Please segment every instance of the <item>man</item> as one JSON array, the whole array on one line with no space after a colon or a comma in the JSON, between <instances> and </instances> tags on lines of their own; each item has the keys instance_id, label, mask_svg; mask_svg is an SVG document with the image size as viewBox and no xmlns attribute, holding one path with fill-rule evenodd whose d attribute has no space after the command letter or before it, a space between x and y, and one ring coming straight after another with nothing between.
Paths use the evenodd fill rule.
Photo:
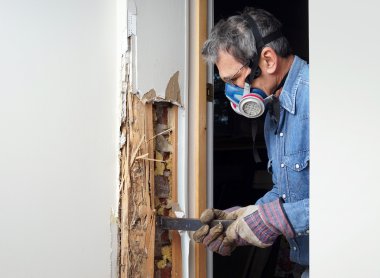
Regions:
<instances>
[{"instance_id":1,"label":"man","mask_svg":"<svg viewBox=\"0 0 380 278\"><path fill-rule=\"evenodd\" d=\"M281 23L269 13L260 9L248 8L240 15L232 16L226 20L221 20L213 29L208 40L204 44L202 54L206 61L216 64L220 76L226 83L226 96L231 102L232 108L238 113L251 119L265 114L264 134L269 158L268 169L272 174L273 188L253 205L241 208L232 208L225 211L214 209L208 209L201 214L201 221L206 224L215 219L231 219L236 220L224 231L220 224L210 229L207 224L193 234L195 240L206 245L209 249L222 255L229 255L237 246L252 245L264 248L270 246L280 234L284 235L290 244L290 260L308 267L309 263L309 69L307 63L291 53L289 42L281 33ZM308 269L302 277L308 277Z\"/></svg>"}]
</instances>

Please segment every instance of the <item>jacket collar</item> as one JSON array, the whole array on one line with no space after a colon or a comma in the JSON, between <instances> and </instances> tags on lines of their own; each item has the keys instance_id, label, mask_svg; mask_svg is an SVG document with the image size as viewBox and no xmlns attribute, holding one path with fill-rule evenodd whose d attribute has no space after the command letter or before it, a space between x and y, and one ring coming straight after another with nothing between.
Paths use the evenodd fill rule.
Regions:
<instances>
[{"instance_id":1,"label":"jacket collar","mask_svg":"<svg viewBox=\"0 0 380 278\"><path fill-rule=\"evenodd\" d=\"M295 56L283 88L279 98L281 106L285 109L292 114L295 114L296 104L296 96L298 87L301 79L302 73L302 69L306 62L301 59L297 56Z\"/></svg>"}]
</instances>

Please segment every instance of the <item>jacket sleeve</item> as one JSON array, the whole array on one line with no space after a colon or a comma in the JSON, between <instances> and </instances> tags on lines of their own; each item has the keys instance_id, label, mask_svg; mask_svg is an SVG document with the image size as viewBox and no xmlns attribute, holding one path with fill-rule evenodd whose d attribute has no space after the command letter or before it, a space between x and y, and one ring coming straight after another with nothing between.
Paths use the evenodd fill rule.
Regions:
<instances>
[{"instance_id":1,"label":"jacket sleeve","mask_svg":"<svg viewBox=\"0 0 380 278\"><path fill-rule=\"evenodd\" d=\"M283 203L283 208L288 219L294 230L296 234L296 237L309 234L309 199L304 199L299 201L291 203Z\"/></svg>"},{"instance_id":2,"label":"jacket sleeve","mask_svg":"<svg viewBox=\"0 0 380 278\"><path fill-rule=\"evenodd\" d=\"M284 203L282 204L284 212L295 232L296 237L309 234L309 199L304 199L299 201L291 203ZM267 203L272 202L280 198L277 185L274 185L272 189L256 202L256 205L262 205Z\"/></svg>"},{"instance_id":3,"label":"jacket sleeve","mask_svg":"<svg viewBox=\"0 0 380 278\"><path fill-rule=\"evenodd\" d=\"M271 202L277 199L279 199L279 193L278 195L279 189L278 191L278 186L275 184L271 190L269 191L262 197L258 200L256 201L256 205L260 205Z\"/></svg>"}]
</instances>

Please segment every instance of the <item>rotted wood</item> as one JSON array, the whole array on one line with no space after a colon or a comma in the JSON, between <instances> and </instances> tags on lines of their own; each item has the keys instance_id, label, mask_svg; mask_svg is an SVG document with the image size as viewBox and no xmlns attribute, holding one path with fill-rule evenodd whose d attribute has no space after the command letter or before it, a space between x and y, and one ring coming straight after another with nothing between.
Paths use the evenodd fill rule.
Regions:
<instances>
[{"instance_id":1,"label":"rotted wood","mask_svg":"<svg viewBox=\"0 0 380 278\"><path fill-rule=\"evenodd\" d=\"M121 235L120 262L120 277L128 277L139 278L154 277L154 241L155 229L154 198L151 193L154 192L154 174L153 162L148 159L153 159L154 148L153 142L146 139L153 136L152 104L144 104L134 95L129 93L127 97L127 116L121 127L126 137L126 142L121 151L120 160L121 169L120 174L120 231Z\"/></svg>"},{"instance_id":2,"label":"rotted wood","mask_svg":"<svg viewBox=\"0 0 380 278\"><path fill-rule=\"evenodd\" d=\"M178 107L170 104L153 104L141 102L135 95L129 93L126 100L127 104L126 120L122 123L121 132L126 138L126 144L121 148L120 161L121 168L120 175L120 231L121 235L120 262L120 277L161 277L182 277L181 239L177 231L167 231L157 230L155 224L155 214L174 216L172 212L172 204L178 202L177 181L177 143Z\"/></svg>"}]
</instances>

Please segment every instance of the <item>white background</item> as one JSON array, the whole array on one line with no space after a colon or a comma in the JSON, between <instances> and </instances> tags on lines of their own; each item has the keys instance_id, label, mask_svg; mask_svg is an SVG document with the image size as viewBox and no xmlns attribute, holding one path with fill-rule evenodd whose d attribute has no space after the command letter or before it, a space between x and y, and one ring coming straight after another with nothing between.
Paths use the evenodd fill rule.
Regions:
<instances>
[{"instance_id":1,"label":"white background","mask_svg":"<svg viewBox=\"0 0 380 278\"><path fill-rule=\"evenodd\" d=\"M116 1L30 1L1 1L0 12L0 217L0 277L110 277L111 249L110 220L111 208L115 206L115 194L117 186L117 87L119 75L116 63ZM380 277L380 241L379 162L380 153L379 114L379 69L378 2L369 0L351 3L346 1L311 0L310 5L311 132L311 277Z\"/></svg>"},{"instance_id":2,"label":"white background","mask_svg":"<svg viewBox=\"0 0 380 278\"><path fill-rule=\"evenodd\" d=\"M338 1L314 0L309 2L310 24L311 136L311 271L311 277L380 277L380 200L380 165L379 160L380 156L379 73L379 14L380 4L376 1Z\"/></svg>"}]
</instances>

